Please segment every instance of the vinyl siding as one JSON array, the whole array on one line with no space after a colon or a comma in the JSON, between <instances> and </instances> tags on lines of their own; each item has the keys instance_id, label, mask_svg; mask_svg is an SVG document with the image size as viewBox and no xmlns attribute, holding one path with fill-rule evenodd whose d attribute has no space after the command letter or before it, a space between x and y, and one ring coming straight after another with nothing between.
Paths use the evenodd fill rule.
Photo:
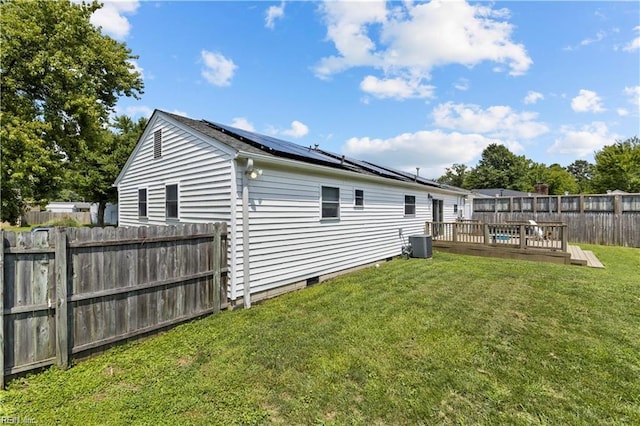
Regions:
<instances>
[{"instance_id":1,"label":"vinyl siding","mask_svg":"<svg viewBox=\"0 0 640 426\"><path fill-rule=\"evenodd\" d=\"M276 288L280 286L347 269L401 254L402 241L399 231L403 233L405 244L409 235L424 234L425 221L432 220L432 203L427 194L444 200L445 218L453 220L457 214L453 213L453 204L457 203L458 197L394 183L387 184L375 183L366 180L337 178L331 176L265 166L261 166L264 175L254 180L247 180L249 187L249 204L251 257L250 272L252 294ZM241 297L243 288L242 251L242 171L240 167L236 177L238 191L236 208L238 231L236 236L237 258L237 285L235 297ZM321 186L336 187L340 189L340 219L321 219ZM404 215L404 195L414 195L416 199L416 215L409 218ZM364 207L355 206L355 189L364 190Z\"/></svg>"},{"instance_id":2,"label":"vinyl siding","mask_svg":"<svg viewBox=\"0 0 640 426\"><path fill-rule=\"evenodd\" d=\"M204 140L159 116L148 127L118 186L119 198L119 223L123 226L133 226L182 223L212 222L223 221L229 223L231 216L230 200L231 196L231 155L209 142ZM178 219L166 219L165 214L165 188L166 184L178 184ZM138 218L137 190L146 186L148 193L148 214L146 219ZM154 139L154 131L162 129L162 156L158 159L153 157Z\"/></svg>"}]
</instances>

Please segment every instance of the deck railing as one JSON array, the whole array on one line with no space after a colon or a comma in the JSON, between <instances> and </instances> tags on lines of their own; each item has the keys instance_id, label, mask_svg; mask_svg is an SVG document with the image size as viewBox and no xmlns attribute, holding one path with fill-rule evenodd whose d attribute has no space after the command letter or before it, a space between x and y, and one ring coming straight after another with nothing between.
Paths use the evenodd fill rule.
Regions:
<instances>
[{"instance_id":1,"label":"deck railing","mask_svg":"<svg viewBox=\"0 0 640 426\"><path fill-rule=\"evenodd\" d=\"M464 244L478 244L525 249L529 248L555 250L566 252L568 244L567 225L560 223L543 223L534 225L521 222L496 223L458 222L426 222L426 233L432 235L434 242L443 241Z\"/></svg>"}]
</instances>

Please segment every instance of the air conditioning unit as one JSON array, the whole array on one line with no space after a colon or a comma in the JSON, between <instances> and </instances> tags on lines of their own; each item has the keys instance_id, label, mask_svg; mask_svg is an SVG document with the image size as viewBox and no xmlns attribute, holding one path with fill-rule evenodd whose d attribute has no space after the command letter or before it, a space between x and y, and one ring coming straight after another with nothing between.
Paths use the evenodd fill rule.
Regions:
<instances>
[{"instance_id":1,"label":"air conditioning unit","mask_svg":"<svg viewBox=\"0 0 640 426\"><path fill-rule=\"evenodd\" d=\"M432 236L424 234L425 235L417 235L409 236L409 242L412 248L412 257L417 258L432 258Z\"/></svg>"}]
</instances>

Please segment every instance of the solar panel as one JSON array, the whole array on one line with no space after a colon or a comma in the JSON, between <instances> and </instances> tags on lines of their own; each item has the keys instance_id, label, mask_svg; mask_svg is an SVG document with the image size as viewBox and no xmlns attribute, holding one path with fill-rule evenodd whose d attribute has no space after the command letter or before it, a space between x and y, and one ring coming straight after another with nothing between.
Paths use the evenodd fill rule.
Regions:
<instances>
[{"instance_id":1,"label":"solar panel","mask_svg":"<svg viewBox=\"0 0 640 426\"><path fill-rule=\"evenodd\" d=\"M374 164L359 160L350 158L349 157L348 161L353 163L364 169L383 177L389 178L397 180L406 180L402 176L385 169Z\"/></svg>"},{"instance_id":2,"label":"solar panel","mask_svg":"<svg viewBox=\"0 0 640 426\"><path fill-rule=\"evenodd\" d=\"M414 174L398 170L384 166L385 167L379 166L375 166L377 167L399 175L404 177L409 180L418 182L427 185L438 187L440 187L440 184L434 181L417 176ZM368 162L364 163L372 164Z\"/></svg>"},{"instance_id":3,"label":"solar panel","mask_svg":"<svg viewBox=\"0 0 640 426\"><path fill-rule=\"evenodd\" d=\"M351 158L315 148L301 146L297 144L272 137L225 125L203 120L203 121L223 132L228 133L241 140L267 152L275 153L287 157L299 159L306 159L312 162L318 163L322 163L352 171L359 172L364 171L390 179L413 182L414 181L427 185L440 187L439 183L419 177L417 177L413 174L377 165L372 163Z\"/></svg>"},{"instance_id":4,"label":"solar panel","mask_svg":"<svg viewBox=\"0 0 640 426\"><path fill-rule=\"evenodd\" d=\"M209 124L220 129L225 132L235 135L246 142L251 143L261 149L270 152L274 152L297 158L305 158L317 162L321 162L336 165L342 164L340 160L324 154L310 147L304 147L300 145L268 136L255 133L248 131L204 120Z\"/></svg>"}]
</instances>

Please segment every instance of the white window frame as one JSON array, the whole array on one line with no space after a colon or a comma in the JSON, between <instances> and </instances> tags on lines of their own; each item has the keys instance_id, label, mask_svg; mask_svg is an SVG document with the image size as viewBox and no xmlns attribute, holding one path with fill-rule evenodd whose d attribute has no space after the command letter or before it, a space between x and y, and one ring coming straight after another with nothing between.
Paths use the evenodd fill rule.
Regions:
<instances>
[{"instance_id":1,"label":"white window frame","mask_svg":"<svg viewBox=\"0 0 640 426\"><path fill-rule=\"evenodd\" d=\"M149 210L149 191L148 187L138 187L137 190L137 202L138 218L141 219L146 219L148 218ZM141 189L145 191L145 214L143 215L140 214L140 193Z\"/></svg>"},{"instance_id":2,"label":"white window frame","mask_svg":"<svg viewBox=\"0 0 640 426\"><path fill-rule=\"evenodd\" d=\"M320 216L321 220L325 221L338 220L340 219L340 188L338 187L326 185L322 185L320 189ZM325 200L324 193L324 188L330 189L334 189L338 191L338 197L337 201L331 200ZM325 204L336 205L337 207L336 216L325 216L324 214L325 208Z\"/></svg>"},{"instance_id":3,"label":"white window frame","mask_svg":"<svg viewBox=\"0 0 640 426\"><path fill-rule=\"evenodd\" d=\"M177 182L166 182L164 190L164 202L165 220L180 220L180 208L181 204L180 199L180 184ZM175 200L177 204L176 209L176 216L169 216L167 195L168 187L175 186L176 188L176 200Z\"/></svg>"},{"instance_id":4,"label":"white window frame","mask_svg":"<svg viewBox=\"0 0 640 426\"><path fill-rule=\"evenodd\" d=\"M354 189L354 207L359 209L363 209L365 205L365 194L363 189ZM358 192L361 192L361 197L358 197ZM361 200L361 204L357 204L359 199Z\"/></svg>"},{"instance_id":5,"label":"white window frame","mask_svg":"<svg viewBox=\"0 0 640 426\"><path fill-rule=\"evenodd\" d=\"M415 195L405 194L404 197L404 216L407 217L415 217L416 215L416 209L417 205L416 201L416 197ZM407 207L413 206L413 212L408 214L407 209ZM413 202L412 203L408 203L408 198L412 198Z\"/></svg>"}]
</instances>

